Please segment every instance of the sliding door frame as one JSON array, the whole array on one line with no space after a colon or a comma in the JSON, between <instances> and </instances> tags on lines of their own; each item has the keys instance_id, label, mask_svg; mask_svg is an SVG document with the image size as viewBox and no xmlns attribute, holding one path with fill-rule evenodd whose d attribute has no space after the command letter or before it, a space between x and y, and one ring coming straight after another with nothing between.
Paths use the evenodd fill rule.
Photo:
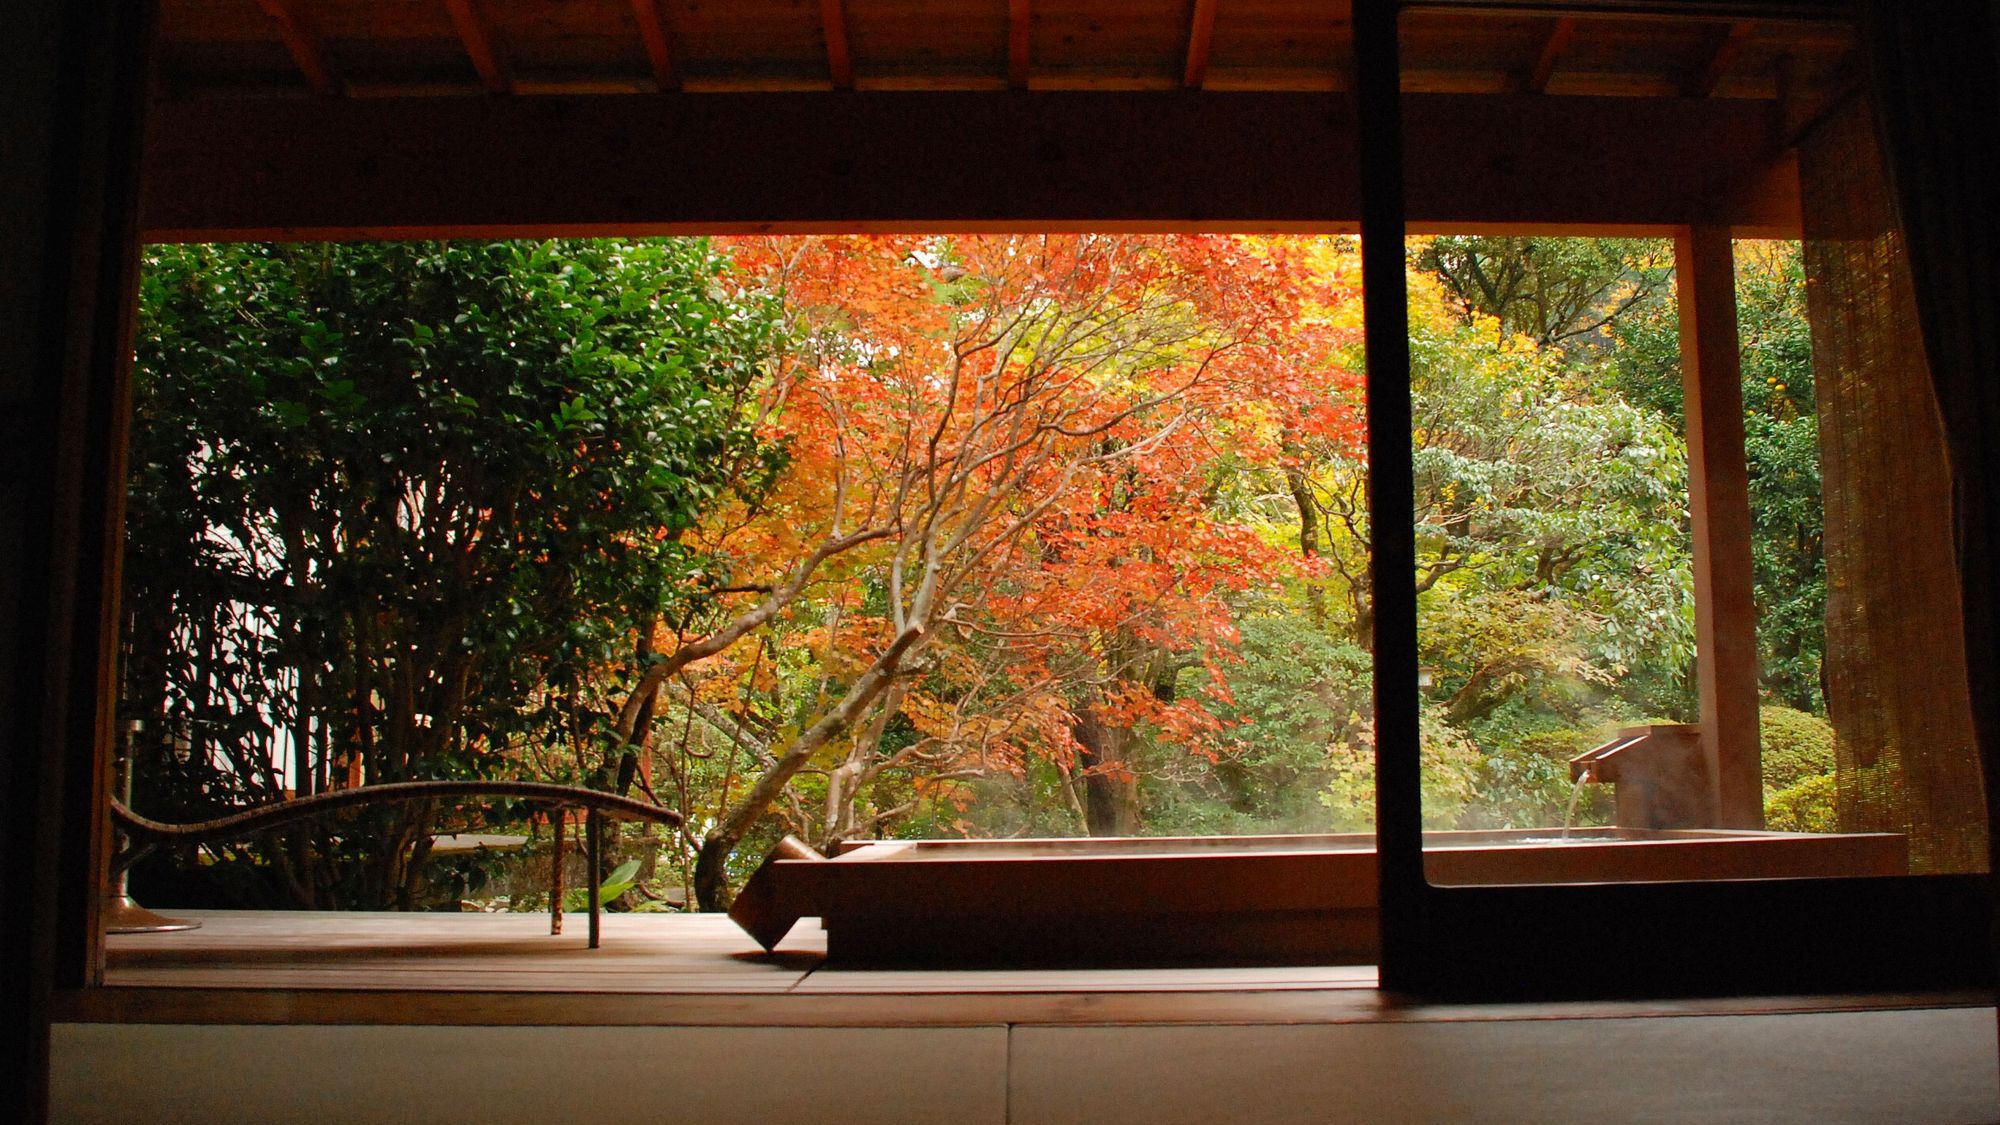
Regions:
<instances>
[{"instance_id":1,"label":"sliding door frame","mask_svg":"<svg viewBox=\"0 0 2000 1125\"><path fill-rule=\"evenodd\" d=\"M1367 378L1374 629L1377 813L1383 989L1427 996L1525 1000L1717 994L1755 994L1983 988L1993 985L1992 896L1985 875L1560 885L1440 886L1426 880L1423 864L1410 350L1404 255L1407 195L1404 145L1398 22L1406 5L1395 0L1354 0ZM1688 250L1730 237L1730 228L1692 210L1673 228L1685 270L1696 264ZM1703 319L1735 329L1733 315Z\"/></svg>"}]
</instances>

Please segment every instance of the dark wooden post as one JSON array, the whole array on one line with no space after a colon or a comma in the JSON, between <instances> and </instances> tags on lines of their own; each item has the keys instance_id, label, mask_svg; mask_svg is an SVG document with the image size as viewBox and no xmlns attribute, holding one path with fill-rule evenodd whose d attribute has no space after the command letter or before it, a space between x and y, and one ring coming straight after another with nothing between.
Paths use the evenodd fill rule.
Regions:
<instances>
[{"instance_id":1,"label":"dark wooden post","mask_svg":"<svg viewBox=\"0 0 2000 1125\"><path fill-rule=\"evenodd\" d=\"M0 65L0 350L0 892L0 1103L0 1120L45 1121L50 1008L53 990L89 986L101 977L100 903L109 850L108 769L113 738L114 652L130 331L137 254L139 153L154 5L130 0L73 0L9 6L5 65Z\"/></svg>"},{"instance_id":2,"label":"dark wooden post","mask_svg":"<svg viewBox=\"0 0 2000 1125\"><path fill-rule=\"evenodd\" d=\"M1392 0L1355 0L1353 17L1361 199L1362 262L1366 372L1369 512L1372 528L1370 577L1374 616L1372 621L1378 878L1380 887L1381 985L1388 990L1408 989L1422 980L1425 971L1411 952L1422 948L1426 891L1423 872L1419 670L1418 661L1410 350L1405 257L1405 178L1397 3Z\"/></svg>"},{"instance_id":3,"label":"dark wooden post","mask_svg":"<svg viewBox=\"0 0 2000 1125\"><path fill-rule=\"evenodd\" d=\"M1715 800L1717 827L1755 830L1763 826L1758 704L1758 660L1740 360L1731 233L1726 226L1698 225L1682 229L1676 240L1677 293L1688 447L1702 750Z\"/></svg>"},{"instance_id":4,"label":"dark wooden post","mask_svg":"<svg viewBox=\"0 0 2000 1125\"><path fill-rule=\"evenodd\" d=\"M564 849L567 826L565 810L558 806L549 813L551 833L550 930L551 935L561 935L563 927L564 865L565 860Z\"/></svg>"},{"instance_id":5,"label":"dark wooden post","mask_svg":"<svg viewBox=\"0 0 2000 1125\"><path fill-rule=\"evenodd\" d=\"M600 898L602 874L602 834L603 818L594 807L586 811L585 829L586 859L586 878L588 886L588 948L595 949L599 947L601 905Z\"/></svg>"}]
</instances>

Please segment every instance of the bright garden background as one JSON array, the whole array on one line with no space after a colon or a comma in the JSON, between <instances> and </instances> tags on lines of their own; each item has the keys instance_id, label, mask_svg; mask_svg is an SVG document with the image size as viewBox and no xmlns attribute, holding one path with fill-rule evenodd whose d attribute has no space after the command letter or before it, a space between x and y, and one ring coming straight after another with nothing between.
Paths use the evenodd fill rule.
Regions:
<instances>
[{"instance_id":1,"label":"bright garden background","mask_svg":"<svg viewBox=\"0 0 2000 1125\"><path fill-rule=\"evenodd\" d=\"M141 812L177 820L332 787L424 778L529 776L633 793L684 813L680 836L627 829L628 906L660 905L669 886L712 908L784 832L823 847L857 838L1367 831L1372 823L1369 548L1358 259L1353 239L1102 235L192 246L152 248L143 280L129 498L121 713ZM1427 816L1434 828L1560 825L1571 791L1565 762L1622 724L1695 719L1686 469L1670 247L1637 240L1435 238L1409 245ZM1832 831L1832 739L1821 690L1825 589L1810 347L1797 246L1741 243L1738 270L1771 827ZM501 804L468 815L410 808L155 863L140 875L187 902L379 907L496 901L485 882L506 859L433 860L431 834L457 827L547 832Z\"/></svg>"}]
</instances>

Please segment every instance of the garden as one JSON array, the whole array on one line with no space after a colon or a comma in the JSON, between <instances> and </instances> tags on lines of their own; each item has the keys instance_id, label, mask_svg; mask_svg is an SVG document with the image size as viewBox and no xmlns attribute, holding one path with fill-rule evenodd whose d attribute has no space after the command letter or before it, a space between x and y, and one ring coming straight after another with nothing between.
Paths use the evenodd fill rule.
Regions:
<instances>
[{"instance_id":1,"label":"garden","mask_svg":"<svg viewBox=\"0 0 2000 1125\"><path fill-rule=\"evenodd\" d=\"M613 845L615 908L719 909L781 835L827 850L855 840L1352 832L1372 829L1371 613L1358 246L1352 238L1194 235L902 235L514 242L169 245L148 250L142 281L128 498L120 720L137 809L169 821L386 781L481 778L553 781L622 793L677 811L679 826L627 826ZM1624 725L1696 720L1688 487L1671 247L1643 240L1438 237L1409 243L1426 821L1433 828L1532 828L1607 821L1608 797L1573 793L1568 761ZM1798 246L1741 242L1737 256L1769 827L1837 830L1822 670L1826 592L1813 379ZM147 861L133 879L159 905L540 909L520 857L546 855L552 825L520 805L402 807ZM447 832L494 834L519 846L464 853L438 846Z\"/></svg>"}]
</instances>

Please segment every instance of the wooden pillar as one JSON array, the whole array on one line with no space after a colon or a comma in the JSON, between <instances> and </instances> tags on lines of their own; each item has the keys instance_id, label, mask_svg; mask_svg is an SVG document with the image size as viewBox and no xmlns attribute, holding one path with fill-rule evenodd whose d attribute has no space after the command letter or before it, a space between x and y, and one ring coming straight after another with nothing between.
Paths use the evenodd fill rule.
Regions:
<instances>
[{"instance_id":1,"label":"wooden pillar","mask_svg":"<svg viewBox=\"0 0 2000 1125\"><path fill-rule=\"evenodd\" d=\"M1763 827L1759 733L1758 660L1740 360L1731 233L1727 226L1700 225L1682 229L1676 240L1676 272L1689 465L1702 752L1715 802L1715 826L1736 829Z\"/></svg>"},{"instance_id":2,"label":"wooden pillar","mask_svg":"<svg viewBox=\"0 0 2000 1125\"><path fill-rule=\"evenodd\" d=\"M0 966L0 1120L45 1121L52 990L96 984L102 952L97 922L110 838L107 809L124 421L137 247L139 140L154 5L130 0L51 0L8 7L6 63L0 66L0 420Z\"/></svg>"},{"instance_id":3,"label":"wooden pillar","mask_svg":"<svg viewBox=\"0 0 2000 1125\"><path fill-rule=\"evenodd\" d=\"M1352 17L1361 215L1369 512L1373 531L1371 571L1377 854L1381 937L1380 984L1392 992L1420 987L1424 979L1426 885L1424 880L1419 679L1409 323L1406 288L1404 151L1400 93L1399 4L1394 0L1354 0Z\"/></svg>"}]
</instances>

